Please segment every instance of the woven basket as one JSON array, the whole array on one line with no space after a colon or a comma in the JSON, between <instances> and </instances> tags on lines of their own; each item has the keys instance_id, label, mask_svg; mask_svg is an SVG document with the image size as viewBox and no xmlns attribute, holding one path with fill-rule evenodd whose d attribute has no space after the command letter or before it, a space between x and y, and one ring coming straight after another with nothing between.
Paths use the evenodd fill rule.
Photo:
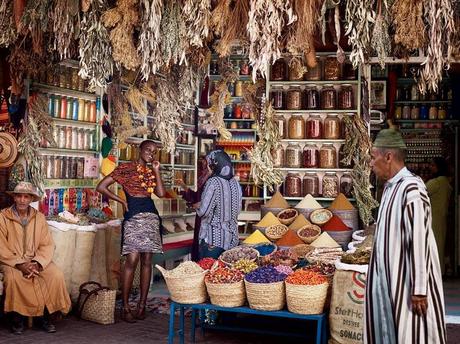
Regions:
<instances>
[{"instance_id":1,"label":"woven basket","mask_svg":"<svg viewBox=\"0 0 460 344\"><path fill-rule=\"evenodd\" d=\"M332 212L327 209L315 209L310 215L310 221L314 224L321 226L325 224L331 219L333 215ZM319 220L321 219L317 218L317 214L321 214L319 213L323 213L325 214L324 217L326 218Z\"/></svg>"},{"instance_id":2,"label":"woven basket","mask_svg":"<svg viewBox=\"0 0 460 344\"><path fill-rule=\"evenodd\" d=\"M295 219L298 215L299 214L298 210L293 208L288 208L290 209L286 209L277 214L277 217L280 222L285 225L288 226L292 223L293 223ZM285 219L279 218L285 213L287 212L294 212L295 215L289 218Z\"/></svg>"},{"instance_id":3,"label":"woven basket","mask_svg":"<svg viewBox=\"0 0 460 344\"><path fill-rule=\"evenodd\" d=\"M206 272L190 275L186 275L178 277L172 277L168 276L168 271L158 265L154 265L162 274L164 278L172 300L178 303L191 304L202 303L206 301L207 297L206 289L204 280Z\"/></svg>"},{"instance_id":4,"label":"woven basket","mask_svg":"<svg viewBox=\"0 0 460 344\"><path fill-rule=\"evenodd\" d=\"M105 325L115 323L115 312L116 290L111 290L107 287L102 287L99 283L92 281L80 285L77 303L77 315L82 319Z\"/></svg>"},{"instance_id":5,"label":"woven basket","mask_svg":"<svg viewBox=\"0 0 460 344\"><path fill-rule=\"evenodd\" d=\"M314 247L307 244L299 244L290 248L291 251L299 257L303 257L308 253L314 250Z\"/></svg>"},{"instance_id":6,"label":"woven basket","mask_svg":"<svg viewBox=\"0 0 460 344\"><path fill-rule=\"evenodd\" d=\"M297 229L297 234L301 240L305 242L306 244L310 244L319 237L321 233L321 229L319 226L313 225L308 225L304 226L298 230ZM303 229L305 229L306 228L310 228L316 230L316 233L318 234L311 236L303 236L300 234Z\"/></svg>"},{"instance_id":7,"label":"woven basket","mask_svg":"<svg viewBox=\"0 0 460 344\"><path fill-rule=\"evenodd\" d=\"M284 308L285 302L285 290L284 281L272 283L252 283L245 280L244 283L245 283L246 293L249 305L250 308L258 310L267 311L271 311L280 310Z\"/></svg>"},{"instance_id":8,"label":"woven basket","mask_svg":"<svg viewBox=\"0 0 460 344\"><path fill-rule=\"evenodd\" d=\"M208 293L210 297L211 304L224 307L239 307L244 305L246 300L246 294L244 284L244 280L234 283L224 283L220 284L205 282Z\"/></svg>"},{"instance_id":9,"label":"woven basket","mask_svg":"<svg viewBox=\"0 0 460 344\"><path fill-rule=\"evenodd\" d=\"M359 220L358 211L357 209L349 210L338 210L330 209L332 213L340 218L346 226L350 228L354 231L358 230L359 228Z\"/></svg>"},{"instance_id":10,"label":"woven basket","mask_svg":"<svg viewBox=\"0 0 460 344\"><path fill-rule=\"evenodd\" d=\"M235 262L228 262L223 259L223 257L225 254L225 253L237 250L238 250L241 248L238 246L226 251L225 251L219 256L219 260L226 265L230 267L232 267L233 266ZM260 255L258 251L252 247L247 246L249 248L256 253L256 257L252 259L249 260L252 262L254 262L258 260Z\"/></svg>"},{"instance_id":11,"label":"woven basket","mask_svg":"<svg viewBox=\"0 0 460 344\"><path fill-rule=\"evenodd\" d=\"M347 230L343 231L326 231L330 236L333 239L340 245L341 245L342 249L346 251L348 247L348 243L351 242L353 230Z\"/></svg>"},{"instance_id":12,"label":"woven basket","mask_svg":"<svg viewBox=\"0 0 460 344\"><path fill-rule=\"evenodd\" d=\"M267 227L265 231L265 236L269 239L273 241L275 241L281 238L285 234L289 231L289 228L285 225L274 225ZM275 226L284 226L282 234L274 233L274 230Z\"/></svg>"},{"instance_id":13,"label":"woven basket","mask_svg":"<svg viewBox=\"0 0 460 344\"><path fill-rule=\"evenodd\" d=\"M325 303L328 289L328 283L324 283L319 285L297 285L286 283L286 297L288 310L293 313L300 314L319 314L323 313Z\"/></svg>"}]
</instances>

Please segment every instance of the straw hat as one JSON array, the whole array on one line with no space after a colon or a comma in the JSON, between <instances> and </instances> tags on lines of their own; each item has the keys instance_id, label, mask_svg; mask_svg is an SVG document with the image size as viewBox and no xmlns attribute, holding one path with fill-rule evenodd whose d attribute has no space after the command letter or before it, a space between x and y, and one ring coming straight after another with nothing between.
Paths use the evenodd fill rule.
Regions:
<instances>
[{"instance_id":1,"label":"straw hat","mask_svg":"<svg viewBox=\"0 0 460 344\"><path fill-rule=\"evenodd\" d=\"M13 191L9 191L5 192L12 196L16 194L28 194L32 196L33 200L33 202L39 201L41 198L36 187L31 183L29 182L19 182L16 186Z\"/></svg>"},{"instance_id":2,"label":"straw hat","mask_svg":"<svg viewBox=\"0 0 460 344\"><path fill-rule=\"evenodd\" d=\"M13 164L16 159L18 151L17 146L18 144L14 136L7 132L0 132L0 168L4 168L9 167Z\"/></svg>"}]
</instances>

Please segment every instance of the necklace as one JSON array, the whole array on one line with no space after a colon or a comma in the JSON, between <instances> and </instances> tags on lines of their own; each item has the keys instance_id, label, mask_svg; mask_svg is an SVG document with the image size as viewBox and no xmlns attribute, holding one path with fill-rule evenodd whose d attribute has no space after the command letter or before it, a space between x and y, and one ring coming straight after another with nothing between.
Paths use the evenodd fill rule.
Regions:
<instances>
[{"instance_id":1,"label":"necklace","mask_svg":"<svg viewBox=\"0 0 460 344\"><path fill-rule=\"evenodd\" d=\"M156 186L155 177L153 170L146 166L143 166L139 164L137 164L136 169L138 173L138 177L141 183L141 185L147 192L152 193L154 192L154 187Z\"/></svg>"}]
</instances>

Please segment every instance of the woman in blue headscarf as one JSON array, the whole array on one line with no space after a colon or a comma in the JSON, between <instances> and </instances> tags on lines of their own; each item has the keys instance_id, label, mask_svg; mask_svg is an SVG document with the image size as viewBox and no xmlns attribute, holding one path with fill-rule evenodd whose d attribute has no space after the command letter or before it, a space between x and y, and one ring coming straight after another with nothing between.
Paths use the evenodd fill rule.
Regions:
<instances>
[{"instance_id":1,"label":"woman in blue headscarf","mask_svg":"<svg viewBox=\"0 0 460 344\"><path fill-rule=\"evenodd\" d=\"M238 227L237 222L238 216L241 210L242 194L240 186L234 177L233 168L230 157L222 150L216 150L209 153L206 157L207 163L211 171L211 175L206 182L201 199L201 202L195 205L197 213L201 218L201 226L199 235L200 245L200 258L209 257L218 258L222 252L238 245Z\"/></svg>"}]
</instances>

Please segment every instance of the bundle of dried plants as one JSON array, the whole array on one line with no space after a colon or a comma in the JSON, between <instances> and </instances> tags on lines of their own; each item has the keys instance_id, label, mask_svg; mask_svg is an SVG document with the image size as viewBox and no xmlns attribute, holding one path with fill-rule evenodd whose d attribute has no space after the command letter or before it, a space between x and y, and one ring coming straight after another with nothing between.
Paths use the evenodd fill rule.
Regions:
<instances>
[{"instance_id":1,"label":"bundle of dried plants","mask_svg":"<svg viewBox=\"0 0 460 344\"><path fill-rule=\"evenodd\" d=\"M23 90L24 84L24 80L27 78L37 78L39 74L46 66L46 62L30 53L30 51L25 47L21 45L14 45L8 58L8 62L10 66L11 89L12 93L17 95L21 95Z\"/></svg>"},{"instance_id":2,"label":"bundle of dried plants","mask_svg":"<svg viewBox=\"0 0 460 344\"><path fill-rule=\"evenodd\" d=\"M259 70L263 78L266 77L267 67L280 58L282 49L281 42L283 29L292 24L297 18L292 8L291 1L287 0L275 0L271 1L259 0L250 0L250 5L249 18L247 28L249 35L250 44L249 59L253 68L252 75L254 82Z\"/></svg>"},{"instance_id":3,"label":"bundle of dried plants","mask_svg":"<svg viewBox=\"0 0 460 344\"><path fill-rule=\"evenodd\" d=\"M160 47L161 41L160 26L162 18L163 0L141 0L141 24L139 40L137 49L141 59L141 66L140 66L143 79L147 81L149 78L150 74L155 74L160 68L162 64L161 50Z\"/></svg>"},{"instance_id":4,"label":"bundle of dried plants","mask_svg":"<svg viewBox=\"0 0 460 344\"><path fill-rule=\"evenodd\" d=\"M33 1L28 1L21 20L21 27L20 32L25 36L27 36L29 32L32 39L32 49L35 54L40 55L43 53L43 36L48 29L49 13L52 4L52 0L37 0Z\"/></svg>"},{"instance_id":5,"label":"bundle of dried plants","mask_svg":"<svg viewBox=\"0 0 460 344\"><path fill-rule=\"evenodd\" d=\"M228 19L230 16L230 5L232 0L222 0L218 1L216 7L212 10L210 22L210 28L216 36L221 37L223 36L227 26L229 23Z\"/></svg>"},{"instance_id":6,"label":"bundle of dried plants","mask_svg":"<svg viewBox=\"0 0 460 344\"><path fill-rule=\"evenodd\" d=\"M391 51L391 40L389 34L389 28L387 16L388 9L388 5L386 0L378 0L377 11L377 15L374 27L371 41L372 47L377 54L381 68L384 69L385 67L385 59L390 55Z\"/></svg>"},{"instance_id":7,"label":"bundle of dried plants","mask_svg":"<svg viewBox=\"0 0 460 344\"><path fill-rule=\"evenodd\" d=\"M9 0L0 0L0 47L7 47L15 41L17 37L16 27L15 27L13 11L13 2Z\"/></svg>"},{"instance_id":8,"label":"bundle of dried plants","mask_svg":"<svg viewBox=\"0 0 460 344\"><path fill-rule=\"evenodd\" d=\"M72 55L72 45L76 45L74 41L77 37L80 29L79 24L79 0L54 0L54 6L50 12L50 18L52 25L53 41L52 50L57 51L60 59L70 58Z\"/></svg>"},{"instance_id":9,"label":"bundle of dried plants","mask_svg":"<svg viewBox=\"0 0 460 344\"><path fill-rule=\"evenodd\" d=\"M101 19L105 27L111 30L109 35L113 51L113 59L125 68L129 70L136 70L140 63L140 59L134 41L134 32L135 28L139 23L138 0L117 0L116 7L115 7L104 12Z\"/></svg>"},{"instance_id":10,"label":"bundle of dried plants","mask_svg":"<svg viewBox=\"0 0 460 344\"><path fill-rule=\"evenodd\" d=\"M84 13L81 23L81 30L79 42L79 76L85 79L89 79L89 89L92 93L96 91L96 87L100 87L104 89L107 87L107 81L112 75L114 62L112 56L112 48L110 44L108 31L102 23L101 16L106 6L105 0L98 0L93 3L88 11Z\"/></svg>"},{"instance_id":11,"label":"bundle of dried plants","mask_svg":"<svg viewBox=\"0 0 460 344\"><path fill-rule=\"evenodd\" d=\"M211 13L211 0L185 0L182 10L183 17L185 22L187 37L189 41L191 46L196 47L202 47L204 42L207 38L209 34L209 29Z\"/></svg>"},{"instance_id":12,"label":"bundle of dried plants","mask_svg":"<svg viewBox=\"0 0 460 344\"><path fill-rule=\"evenodd\" d=\"M128 90L125 95L126 99L131 106L132 110L141 116L145 116L144 117L148 115L148 110L145 102L141 92L137 87L133 86L131 86Z\"/></svg>"},{"instance_id":13,"label":"bundle of dried plants","mask_svg":"<svg viewBox=\"0 0 460 344\"><path fill-rule=\"evenodd\" d=\"M425 32L425 25L423 19L423 1L409 0L396 0L391 7L392 23L391 22L394 32L394 42L400 45L404 48L410 51L424 47L426 41Z\"/></svg>"}]
</instances>

